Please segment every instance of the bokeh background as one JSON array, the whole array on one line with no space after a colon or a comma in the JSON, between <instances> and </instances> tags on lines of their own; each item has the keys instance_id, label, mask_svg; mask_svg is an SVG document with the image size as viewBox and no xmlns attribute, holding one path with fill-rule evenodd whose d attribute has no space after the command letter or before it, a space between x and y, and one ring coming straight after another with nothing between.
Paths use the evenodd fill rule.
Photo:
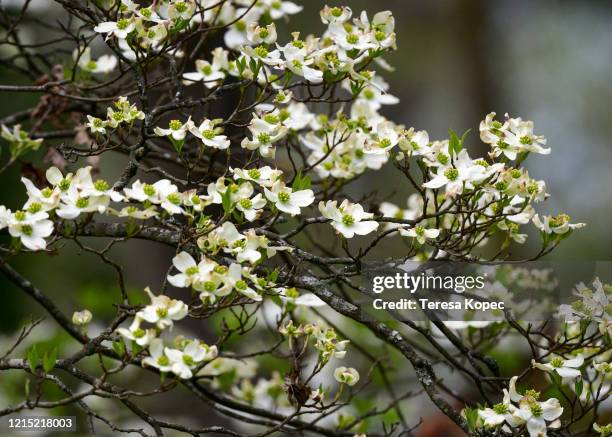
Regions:
<instances>
[{"instance_id":1,"label":"bokeh background","mask_svg":"<svg viewBox=\"0 0 612 437\"><path fill-rule=\"evenodd\" d=\"M390 92L401 99L400 105L383 107L383 112L394 121L428 131L433 139L445 139L449 128L459 132L472 128L467 147L473 156L486 151L478 139L478 123L489 111L535 120L536 133L546 135L552 155L530 157L527 166L532 176L546 180L551 197L539 209L546 213L568 212L574 221L587 222L587 227L565 241L549 258L564 260L611 260L612 170L612 2L605 0L372 0L337 1L301 0L304 11L293 18L287 29L298 29L305 33L323 31L317 12L325 4L348 4L355 12L366 9L371 13L389 8L395 14L398 50L387 58L395 68L395 72L382 74L391 85ZM87 306L101 322L113 314L112 301L118 297L114 270L67 242L59 256L23 254L10 262L56 299L67 314ZM112 254L116 260L124 264L129 288L140 291L146 285L162 283L172 251L147 243L131 242ZM25 319L41 312L30 299L0 276L0 349ZM356 194L370 188L393 195L391 199L402 205L410 191L398 174L390 167L355 183L352 189ZM0 175L0 203L14 209L20 207L25 197L18 177L21 170L17 167ZM36 104L37 96L3 93L0 100L0 118ZM23 391L23 385L2 383L0 378L0 401L9 401ZM33 0L33 8L49 17L61 17L51 1ZM116 174L122 161L103 158L102 175L110 179ZM0 84L25 83L23 78L0 66ZM39 331L40 341L63 342L50 328ZM23 28L25 40L33 42L49 37ZM528 244L516 252L516 257L537 249ZM431 430L427 435L455 435L449 430ZM4 7L19 7L21 0L4 1ZM388 253L402 250L389 244ZM181 403L166 408L181 411Z\"/></svg>"}]
</instances>

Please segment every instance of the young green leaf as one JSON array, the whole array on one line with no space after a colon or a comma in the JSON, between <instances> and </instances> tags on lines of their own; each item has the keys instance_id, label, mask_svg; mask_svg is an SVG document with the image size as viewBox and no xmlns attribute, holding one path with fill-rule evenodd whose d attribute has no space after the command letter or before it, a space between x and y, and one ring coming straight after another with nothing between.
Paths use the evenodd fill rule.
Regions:
<instances>
[{"instance_id":1,"label":"young green leaf","mask_svg":"<svg viewBox=\"0 0 612 437\"><path fill-rule=\"evenodd\" d=\"M29 367L32 373L35 374L39 361L39 354L36 345L33 345L29 350L27 355L27 359Z\"/></svg>"},{"instance_id":2,"label":"young green leaf","mask_svg":"<svg viewBox=\"0 0 612 437\"><path fill-rule=\"evenodd\" d=\"M292 186L293 191L298 191L308 189L311 187L311 181L309 177L307 176L302 176L301 170L299 170L295 177Z\"/></svg>"},{"instance_id":3,"label":"young green leaf","mask_svg":"<svg viewBox=\"0 0 612 437\"><path fill-rule=\"evenodd\" d=\"M55 366L57 358L57 349L55 346L54 348L46 352L43 357L43 369L45 373L49 373Z\"/></svg>"},{"instance_id":4,"label":"young green leaf","mask_svg":"<svg viewBox=\"0 0 612 437\"><path fill-rule=\"evenodd\" d=\"M232 210L231 193L231 191L232 190L228 189L223 193L222 198L222 205L223 209L226 214L230 214Z\"/></svg>"},{"instance_id":5,"label":"young green leaf","mask_svg":"<svg viewBox=\"0 0 612 437\"><path fill-rule=\"evenodd\" d=\"M125 343L121 340L117 341L113 341L112 346L112 348L119 357L123 357L125 354L126 350Z\"/></svg>"}]
</instances>

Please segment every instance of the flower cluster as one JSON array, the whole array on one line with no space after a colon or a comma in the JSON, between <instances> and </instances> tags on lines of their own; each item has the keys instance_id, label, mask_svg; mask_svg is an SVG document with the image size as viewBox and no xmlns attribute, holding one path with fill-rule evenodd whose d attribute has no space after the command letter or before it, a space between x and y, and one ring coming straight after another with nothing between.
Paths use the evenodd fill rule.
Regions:
<instances>
[{"instance_id":1,"label":"flower cluster","mask_svg":"<svg viewBox=\"0 0 612 437\"><path fill-rule=\"evenodd\" d=\"M103 135L107 134L107 128L114 130L118 129L125 125L127 125L130 129L133 125L135 120L144 120L145 114L134 105L129 102L126 97L122 96L114 103L114 107L108 107L107 112L106 119L103 119L89 115L87 115L88 122L86 124L87 128L96 136L101 134Z\"/></svg>"},{"instance_id":2,"label":"flower cluster","mask_svg":"<svg viewBox=\"0 0 612 437\"><path fill-rule=\"evenodd\" d=\"M314 369L320 370L329 363L332 358L341 359L345 358L347 352L346 348L349 343L349 340L339 340L337 333L333 328L324 328L315 324L295 325L292 319L279 329L280 333L291 340L303 338L305 345L312 341L314 349L317 351L317 365ZM334 369L334 377L339 383L351 386L355 385L359 380L360 377L357 369L341 366Z\"/></svg>"},{"instance_id":3,"label":"flower cluster","mask_svg":"<svg viewBox=\"0 0 612 437\"><path fill-rule=\"evenodd\" d=\"M530 437L542 437L547 435L547 430L559 427L560 423L559 418L564 411L557 398L551 398L545 401L539 401L540 393L534 390L528 390L522 395L518 394L515 388L517 377L510 379L509 390L504 389L503 401L493 406L478 410L479 426L487 428L500 428L508 432L512 432L510 428L526 427Z\"/></svg>"},{"instance_id":4,"label":"flower cluster","mask_svg":"<svg viewBox=\"0 0 612 437\"><path fill-rule=\"evenodd\" d=\"M184 145L187 133L191 133L194 137L198 138L203 147L208 147L221 150L229 148L230 142L226 136L222 135L223 129L215 126L221 121L205 119L197 127L190 118L184 123L175 119L169 122L168 129L157 127L153 130L157 136L166 137L171 141L175 149L180 153Z\"/></svg>"},{"instance_id":5,"label":"flower cluster","mask_svg":"<svg viewBox=\"0 0 612 437\"><path fill-rule=\"evenodd\" d=\"M299 12L302 8L289 1L271 0L259 1L255 7L247 0L209 4L209 2L198 0L172 0L165 2L154 2L149 6L142 6L131 0L121 0L114 21L99 22L94 28L95 32L105 35L105 39L116 38L123 56L130 60L135 60L139 56L145 56L149 53L156 53L164 49L164 44L175 35L204 23L214 26L231 25L225 35L225 42L228 47L235 48L248 42L247 22L255 22L259 20L275 20ZM174 56L182 56L181 52L175 51Z\"/></svg>"},{"instance_id":6,"label":"flower cluster","mask_svg":"<svg viewBox=\"0 0 612 437\"><path fill-rule=\"evenodd\" d=\"M177 187L165 178L149 185L138 180L124 190L123 194L112 189L107 182L101 179L94 181L91 174L91 167L83 167L74 174L70 173L63 175L59 169L52 167L46 173L49 186L39 190L28 178L21 178L28 192L28 199L22 209L14 213L2 206L0 210L0 229L7 227L12 236L19 238L26 247L32 250L46 249L46 239L53 232L53 223L49 220L50 214L66 220L73 220L86 213L107 213L118 216L144 220L159 215L159 209L170 215L185 215L191 218L209 205L222 205L228 215L235 211L249 221L253 221L261 214L268 201L279 210L295 215L300 213L300 208L310 205L314 200L313 191L308 189L294 191L280 180L282 173L267 166L260 169L233 169L234 179L221 179L208 185L207 195L197 194L195 190L179 192ZM258 250L263 248L270 257L279 249L269 245L267 238L256 235L253 229L245 234L239 233L232 222L227 222L216 228L208 219L209 227L207 235L199 240L199 244L206 252L215 253L220 250L237 255L239 262L249 261L254 264L262 257ZM142 208L133 205L123 207L119 210L110 207L111 201L121 203L138 203ZM252 182L265 193L265 198L261 193L255 194Z\"/></svg>"},{"instance_id":7,"label":"flower cluster","mask_svg":"<svg viewBox=\"0 0 612 437\"><path fill-rule=\"evenodd\" d=\"M612 290L612 285L604 284L597 277L589 288L583 282L577 285L574 293L579 299L570 304L563 304L559 306L558 317L568 323L578 326L582 325L586 329L591 323L596 324L602 335L607 335L612 338L612 302L611 298Z\"/></svg>"},{"instance_id":8,"label":"flower cluster","mask_svg":"<svg viewBox=\"0 0 612 437\"><path fill-rule=\"evenodd\" d=\"M247 267L243 267L237 263L233 263L228 267L221 265L204 256L198 264L187 252L182 252L173 258L173 265L180 273L168 276L168 281L173 285L180 288L190 287L199 292L202 302L215 302L217 298L225 296L234 291L239 293L254 301L261 301L262 297L256 290L262 290L269 285L266 280L258 277Z\"/></svg>"},{"instance_id":9,"label":"flower cluster","mask_svg":"<svg viewBox=\"0 0 612 437\"><path fill-rule=\"evenodd\" d=\"M174 338L174 347L166 347L160 336L165 329L171 330L175 322L186 317L188 313L188 307L184 302L170 298L164 295L154 295L148 287L146 291L152 302L136 313L135 317L128 328L118 328L117 332L126 340L132 342L133 347L148 348L149 355L142 360L142 365L156 368L163 373L171 372L181 378L188 379L192 377L194 369L217 357L218 353L216 346L209 346L196 339L190 340L179 337ZM148 328L140 327L144 321L154 326Z\"/></svg>"}]
</instances>

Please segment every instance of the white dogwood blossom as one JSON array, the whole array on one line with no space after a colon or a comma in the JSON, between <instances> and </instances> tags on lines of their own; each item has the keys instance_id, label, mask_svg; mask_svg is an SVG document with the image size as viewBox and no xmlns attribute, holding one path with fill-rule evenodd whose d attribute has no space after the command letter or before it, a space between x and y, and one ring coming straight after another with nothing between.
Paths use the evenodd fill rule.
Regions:
<instances>
[{"instance_id":1,"label":"white dogwood blossom","mask_svg":"<svg viewBox=\"0 0 612 437\"><path fill-rule=\"evenodd\" d=\"M161 330L172 328L174 321L183 319L187 316L188 310L188 306L182 301L169 298L168 296L162 295L155 296L148 287L145 290L149 296L151 303L137 313L137 317L143 320L156 325Z\"/></svg>"},{"instance_id":2,"label":"white dogwood blossom","mask_svg":"<svg viewBox=\"0 0 612 437\"><path fill-rule=\"evenodd\" d=\"M208 346L197 340L191 340L186 342L186 344L183 349L177 349L165 347L164 354L170 361L171 372L183 379L188 379L194 376L192 372L198 364L205 361L209 361L215 358L218 354L216 346Z\"/></svg>"},{"instance_id":3,"label":"white dogwood blossom","mask_svg":"<svg viewBox=\"0 0 612 437\"><path fill-rule=\"evenodd\" d=\"M3 209L0 213L5 218L0 220L0 225L8 227L9 234L14 238L18 238L23 245L27 248L34 251L39 250L44 250L46 247L46 238L50 236L54 228L53 223L46 212L41 211L37 212L21 211L17 211L11 214L9 210Z\"/></svg>"},{"instance_id":4,"label":"white dogwood blossom","mask_svg":"<svg viewBox=\"0 0 612 437\"><path fill-rule=\"evenodd\" d=\"M399 230L400 235L407 237L415 238L420 244L425 244L427 240L434 240L438 237L440 233L440 229L430 228L425 228L424 226L418 225L408 229L400 227Z\"/></svg>"},{"instance_id":5,"label":"white dogwood blossom","mask_svg":"<svg viewBox=\"0 0 612 437\"><path fill-rule=\"evenodd\" d=\"M358 382L360 378L359 374L356 369L342 366L334 369L334 378L339 382L346 385L350 386L354 386Z\"/></svg>"},{"instance_id":6,"label":"white dogwood blossom","mask_svg":"<svg viewBox=\"0 0 612 437\"><path fill-rule=\"evenodd\" d=\"M124 338L133 342L142 347L146 346L150 344L152 340L156 338L156 331L151 328L145 329L141 328L142 321L144 320L137 316L133 321L129 328L118 328L116 331Z\"/></svg>"},{"instance_id":7,"label":"white dogwood blossom","mask_svg":"<svg viewBox=\"0 0 612 437\"><path fill-rule=\"evenodd\" d=\"M581 376L581 371L578 369L584 364L584 358L580 355L573 358L567 359L557 356L549 359L547 363L542 363L532 360L532 367L549 372L555 372L563 378L576 378Z\"/></svg>"},{"instance_id":8,"label":"white dogwood blossom","mask_svg":"<svg viewBox=\"0 0 612 437\"><path fill-rule=\"evenodd\" d=\"M269 188L264 188L267 199L275 205L277 209L293 216L300 214L300 209L308 206L313 203L315 199L313 191L309 189L294 191L289 187L285 186L281 181L277 181Z\"/></svg>"},{"instance_id":9,"label":"white dogwood blossom","mask_svg":"<svg viewBox=\"0 0 612 437\"><path fill-rule=\"evenodd\" d=\"M196 72L188 72L183 75L184 82L188 85L197 82L202 81L206 87L210 89L220 85L227 75L223 70L223 64L221 63L223 59L218 56L214 58L212 63L205 60L196 60L195 64L196 68Z\"/></svg>"},{"instance_id":10,"label":"white dogwood blossom","mask_svg":"<svg viewBox=\"0 0 612 437\"><path fill-rule=\"evenodd\" d=\"M337 207L337 201L319 202L319 210L323 216L331 220L331 225L335 230L346 238L352 238L355 234L360 235L366 235L376 230L379 224L375 221L367 220L373 217L373 213L366 213L361 205L351 203L346 199Z\"/></svg>"},{"instance_id":11,"label":"white dogwood blossom","mask_svg":"<svg viewBox=\"0 0 612 437\"><path fill-rule=\"evenodd\" d=\"M77 48L73 53L73 57L78 63L79 68L84 71L94 74L107 74L114 71L118 63L117 57L113 55L102 55L96 60L92 59L91 54L91 47L86 47L81 53Z\"/></svg>"},{"instance_id":12,"label":"white dogwood blossom","mask_svg":"<svg viewBox=\"0 0 612 437\"><path fill-rule=\"evenodd\" d=\"M213 120L204 119L201 124L197 127L195 125L191 126L190 131L194 136L200 139L205 146L217 149L227 149L231 143L226 136L221 134L220 129L215 127L217 123Z\"/></svg>"}]
</instances>

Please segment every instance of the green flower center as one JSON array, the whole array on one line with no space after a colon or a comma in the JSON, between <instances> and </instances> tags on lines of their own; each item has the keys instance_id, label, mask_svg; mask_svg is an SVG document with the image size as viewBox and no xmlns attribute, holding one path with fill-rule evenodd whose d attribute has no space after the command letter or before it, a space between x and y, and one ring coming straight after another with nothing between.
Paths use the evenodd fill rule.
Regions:
<instances>
[{"instance_id":1,"label":"green flower center","mask_svg":"<svg viewBox=\"0 0 612 437\"><path fill-rule=\"evenodd\" d=\"M270 124L276 124L279 122L279 118L277 115L271 114L267 114L264 118L265 121Z\"/></svg>"},{"instance_id":2,"label":"green flower center","mask_svg":"<svg viewBox=\"0 0 612 437\"><path fill-rule=\"evenodd\" d=\"M379 145L382 149L383 148L387 147L391 145L391 140L387 138L383 138L383 139L379 141Z\"/></svg>"},{"instance_id":3,"label":"green flower center","mask_svg":"<svg viewBox=\"0 0 612 437\"><path fill-rule=\"evenodd\" d=\"M176 130L174 131L181 129L182 125L182 123L178 120L175 119L170 121L169 126L171 130Z\"/></svg>"},{"instance_id":4,"label":"green flower center","mask_svg":"<svg viewBox=\"0 0 612 437\"><path fill-rule=\"evenodd\" d=\"M441 154L440 153L437 157L437 160L440 164L445 165L447 164L449 159L447 155Z\"/></svg>"},{"instance_id":5,"label":"green flower center","mask_svg":"<svg viewBox=\"0 0 612 437\"><path fill-rule=\"evenodd\" d=\"M290 298L296 298L300 296L300 294L296 288L295 287L291 287L291 288L286 289L285 295Z\"/></svg>"},{"instance_id":6,"label":"green flower center","mask_svg":"<svg viewBox=\"0 0 612 437\"><path fill-rule=\"evenodd\" d=\"M502 403L499 403L493 406L493 410L498 414L504 414L508 412L508 407L507 405Z\"/></svg>"},{"instance_id":7,"label":"green flower center","mask_svg":"<svg viewBox=\"0 0 612 437\"><path fill-rule=\"evenodd\" d=\"M161 366L168 366L170 361L169 361L168 357L166 357L165 355L160 357L157 360L157 364Z\"/></svg>"},{"instance_id":8,"label":"green flower center","mask_svg":"<svg viewBox=\"0 0 612 437\"><path fill-rule=\"evenodd\" d=\"M212 74L213 70L211 66L209 65L205 65L201 68L201 73L202 71L203 75L208 76Z\"/></svg>"},{"instance_id":9,"label":"green flower center","mask_svg":"<svg viewBox=\"0 0 612 437\"><path fill-rule=\"evenodd\" d=\"M140 338L144 337L145 333L144 329L138 328L137 329L133 331L133 336L136 338Z\"/></svg>"},{"instance_id":10,"label":"green flower center","mask_svg":"<svg viewBox=\"0 0 612 437\"><path fill-rule=\"evenodd\" d=\"M503 206L499 203L495 203L491 205L492 212L497 215L503 212Z\"/></svg>"},{"instance_id":11,"label":"green flower center","mask_svg":"<svg viewBox=\"0 0 612 437\"><path fill-rule=\"evenodd\" d=\"M164 318L168 315L168 311L167 308L159 308L156 310L156 314L157 314L159 318Z\"/></svg>"},{"instance_id":12,"label":"green flower center","mask_svg":"<svg viewBox=\"0 0 612 437\"><path fill-rule=\"evenodd\" d=\"M271 139L269 134L265 132L260 132L262 133L259 133L257 138L260 143L263 144L267 144L270 142L270 138Z\"/></svg>"},{"instance_id":13,"label":"green flower center","mask_svg":"<svg viewBox=\"0 0 612 437\"><path fill-rule=\"evenodd\" d=\"M215 134L214 130L210 129L208 129L204 131L203 130L202 134L206 139L210 140L214 139L215 135Z\"/></svg>"},{"instance_id":14,"label":"green flower center","mask_svg":"<svg viewBox=\"0 0 612 437\"><path fill-rule=\"evenodd\" d=\"M533 194L537 193L538 189L538 184L535 182L530 182L527 186L527 191L529 194Z\"/></svg>"},{"instance_id":15,"label":"green flower center","mask_svg":"<svg viewBox=\"0 0 612 437\"><path fill-rule=\"evenodd\" d=\"M540 396L540 392L537 391L533 389L528 389L530 390L525 391L525 396L530 397L537 400Z\"/></svg>"},{"instance_id":16,"label":"green flower center","mask_svg":"<svg viewBox=\"0 0 612 437\"><path fill-rule=\"evenodd\" d=\"M89 199L87 198L80 198L78 199L77 199L76 203L75 203L78 208L86 208L89 204Z\"/></svg>"},{"instance_id":17,"label":"green flower center","mask_svg":"<svg viewBox=\"0 0 612 437\"><path fill-rule=\"evenodd\" d=\"M511 171L511 175L513 179L517 179L521 177L522 176L522 172L518 169L514 169Z\"/></svg>"},{"instance_id":18,"label":"green flower center","mask_svg":"<svg viewBox=\"0 0 612 437\"><path fill-rule=\"evenodd\" d=\"M558 227L563 225L569 222L570 218L567 214L559 214L559 215L555 217L551 217L549 223L551 227Z\"/></svg>"},{"instance_id":19,"label":"green flower center","mask_svg":"<svg viewBox=\"0 0 612 437\"><path fill-rule=\"evenodd\" d=\"M214 268L214 271L219 274L225 274L227 271L227 267L220 265L219 265Z\"/></svg>"},{"instance_id":20,"label":"green flower center","mask_svg":"<svg viewBox=\"0 0 612 437\"><path fill-rule=\"evenodd\" d=\"M117 23L117 28L120 30L125 30L129 25L129 20L127 19L120 19Z\"/></svg>"},{"instance_id":21,"label":"green flower center","mask_svg":"<svg viewBox=\"0 0 612 437\"><path fill-rule=\"evenodd\" d=\"M425 234L425 228L422 226L416 226L415 229L415 233L419 236L424 236Z\"/></svg>"},{"instance_id":22,"label":"green flower center","mask_svg":"<svg viewBox=\"0 0 612 437\"><path fill-rule=\"evenodd\" d=\"M255 50L256 55L262 58L264 58L268 56L269 52L264 46L258 46Z\"/></svg>"},{"instance_id":23,"label":"green flower center","mask_svg":"<svg viewBox=\"0 0 612 437\"><path fill-rule=\"evenodd\" d=\"M508 186L507 182L503 181L500 181L495 184L496 189L500 191L504 191L506 190Z\"/></svg>"},{"instance_id":24,"label":"green flower center","mask_svg":"<svg viewBox=\"0 0 612 437\"><path fill-rule=\"evenodd\" d=\"M236 282L235 287L237 289L242 291L246 290L247 286L247 284L244 280L240 280Z\"/></svg>"},{"instance_id":25,"label":"green flower center","mask_svg":"<svg viewBox=\"0 0 612 437\"><path fill-rule=\"evenodd\" d=\"M198 267L196 266L190 266L185 270L185 274L188 276L192 276L198 273L199 271Z\"/></svg>"},{"instance_id":26,"label":"green flower center","mask_svg":"<svg viewBox=\"0 0 612 437\"><path fill-rule=\"evenodd\" d=\"M252 169L247 171L247 173L249 177L256 180L260 178L261 177L261 173L259 169Z\"/></svg>"},{"instance_id":27,"label":"green flower center","mask_svg":"<svg viewBox=\"0 0 612 437\"><path fill-rule=\"evenodd\" d=\"M204 284L204 289L208 292L212 292L216 290L216 288L217 288L215 283L211 281L206 281Z\"/></svg>"},{"instance_id":28,"label":"green flower center","mask_svg":"<svg viewBox=\"0 0 612 437\"><path fill-rule=\"evenodd\" d=\"M71 181L67 179L62 179L59 183L58 185L61 191L65 191L68 190L71 184Z\"/></svg>"},{"instance_id":29,"label":"green flower center","mask_svg":"<svg viewBox=\"0 0 612 437\"><path fill-rule=\"evenodd\" d=\"M234 248L242 248L246 246L246 240L238 240L234 242L232 246Z\"/></svg>"},{"instance_id":30,"label":"green flower center","mask_svg":"<svg viewBox=\"0 0 612 437\"><path fill-rule=\"evenodd\" d=\"M556 368L560 368L563 367L564 361L563 359L559 357L554 357L550 362L551 365Z\"/></svg>"},{"instance_id":31,"label":"green flower center","mask_svg":"<svg viewBox=\"0 0 612 437\"><path fill-rule=\"evenodd\" d=\"M39 203L35 203L37 202L33 203L29 206L28 211L29 212L32 214L34 214L42 210L42 205Z\"/></svg>"},{"instance_id":32,"label":"green flower center","mask_svg":"<svg viewBox=\"0 0 612 437\"><path fill-rule=\"evenodd\" d=\"M359 39L358 35L354 34L347 34L346 39L346 41L350 44L356 44L359 40Z\"/></svg>"},{"instance_id":33,"label":"green flower center","mask_svg":"<svg viewBox=\"0 0 612 437\"><path fill-rule=\"evenodd\" d=\"M26 213L23 211L16 211L14 214L14 216L17 221L21 221L25 220L26 216Z\"/></svg>"},{"instance_id":34,"label":"green flower center","mask_svg":"<svg viewBox=\"0 0 612 437\"><path fill-rule=\"evenodd\" d=\"M184 2L179 2L175 4L175 9L176 7L177 12L181 13L181 14L187 11L188 8L186 3Z\"/></svg>"},{"instance_id":35,"label":"green flower center","mask_svg":"<svg viewBox=\"0 0 612 437\"><path fill-rule=\"evenodd\" d=\"M249 199L245 198L245 199L240 200L240 205L245 209L250 209L252 206L252 201Z\"/></svg>"},{"instance_id":36,"label":"green flower center","mask_svg":"<svg viewBox=\"0 0 612 437\"><path fill-rule=\"evenodd\" d=\"M195 365L195 361L194 360L191 356L187 355L183 355L182 359L184 363L188 366L192 366Z\"/></svg>"},{"instance_id":37,"label":"green flower center","mask_svg":"<svg viewBox=\"0 0 612 437\"><path fill-rule=\"evenodd\" d=\"M53 193L53 190L48 187L45 187L41 192L42 196L46 198L50 198Z\"/></svg>"},{"instance_id":38,"label":"green flower center","mask_svg":"<svg viewBox=\"0 0 612 437\"><path fill-rule=\"evenodd\" d=\"M143 187L143 192L148 196L152 196L156 194L156 190L154 186L149 184L145 184Z\"/></svg>"},{"instance_id":39,"label":"green flower center","mask_svg":"<svg viewBox=\"0 0 612 437\"><path fill-rule=\"evenodd\" d=\"M167 200L171 203L175 205L180 205L181 203L181 198L177 193L173 193L167 196Z\"/></svg>"},{"instance_id":40,"label":"green flower center","mask_svg":"<svg viewBox=\"0 0 612 437\"><path fill-rule=\"evenodd\" d=\"M543 410L541 406L538 403L534 402L532 403L531 403L529 407L531 412L533 416L538 417L542 415L543 414Z\"/></svg>"},{"instance_id":41,"label":"green flower center","mask_svg":"<svg viewBox=\"0 0 612 437\"><path fill-rule=\"evenodd\" d=\"M107 190L109 189L109 185L106 181L102 180L97 180L94 184L95 189L102 192Z\"/></svg>"},{"instance_id":42,"label":"green flower center","mask_svg":"<svg viewBox=\"0 0 612 437\"><path fill-rule=\"evenodd\" d=\"M33 232L33 230L32 226L28 224L23 224L25 225L21 225L21 231L24 235L29 236L31 236Z\"/></svg>"},{"instance_id":43,"label":"green flower center","mask_svg":"<svg viewBox=\"0 0 612 437\"><path fill-rule=\"evenodd\" d=\"M520 143L524 145L529 145L533 144L533 140L531 137L527 136L524 136L520 138Z\"/></svg>"},{"instance_id":44,"label":"green flower center","mask_svg":"<svg viewBox=\"0 0 612 437\"><path fill-rule=\"evenodd\" d=\"M278 198L280 202L285 203L289 202L290 198L290 194L287 192L282 191L284 192L278 192Z\"/></svg>"},{"instance_id":45,"label":"green flower center","mask_svg":"<svg viewBox=\"0 0 612 437\"><path fill-rule=\"evenodd\" d=\"M345 214L342 218L342 223L346 226L351 226L355 223L355 219L350 215L349 214Z\"/></svg>"},{"instance_id":46,"label":"green flower center","mask_svg":"<svg viewBox=\"0 0 612 437\"><path fill-rule=\"evenodd\" d=\"M457 179L459 175L459 171L457 169L453 168L448 168L444 173L444 175L448 180L453 181Z\"/></svg>"},{"instance_id":47,"label":"green flower center","mask_svg":"<svg viewBox=\"0 0 612 437\"><path fill-rule=\"evenodd\" d=\"M366 99L371 100L375 97L375 96L374 92L370 89L367 89L363 91L363 95Z\"/></svg>"},{"instance_id":48,"label":"green flower center","mask_svg":"<svg viewBox=\"0 0 612 437\"><path fill-rule=\"evenodd\" d=\"M96 69L97 65L97 63L93 60L89 60L91 61L88 61L85 67L85 68L89 70L93 70Z\"/></svg>"},{"instance_id":49,"label":"green flower center","mask_svg":"<svg viewBox=\"0 0 612 437\"><path fill-rule=\"evenodd\" d=\"M267 38L269 36L269 32L267 28L261 28L259 32L259 37L263 39Z\"/></svg>"}]
</instances>

